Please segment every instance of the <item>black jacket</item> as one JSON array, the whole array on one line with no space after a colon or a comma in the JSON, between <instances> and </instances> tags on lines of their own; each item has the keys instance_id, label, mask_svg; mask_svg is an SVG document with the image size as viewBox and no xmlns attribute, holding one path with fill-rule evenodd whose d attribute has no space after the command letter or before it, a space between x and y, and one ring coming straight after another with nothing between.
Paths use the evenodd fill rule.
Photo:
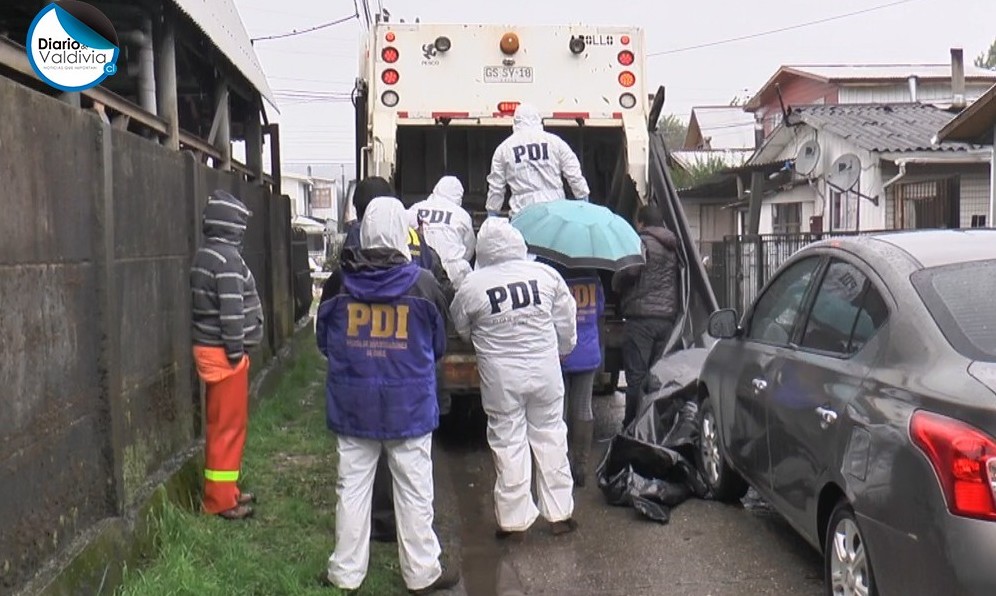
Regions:
<instances>
[{"instance_id":1,"label":"black jacket","mask_svg":"<svg viewBox=\"0 0 996 596\"><path fill-rule=\"evenodd\" d=\"M616 273L612 281L612 289L621 294L622 314L625 318L656 318L674 320L679 312L677 238L672 232L662 227L647 227L640 233L646 264L627 268Z\"/></svg>"}]
</instances>

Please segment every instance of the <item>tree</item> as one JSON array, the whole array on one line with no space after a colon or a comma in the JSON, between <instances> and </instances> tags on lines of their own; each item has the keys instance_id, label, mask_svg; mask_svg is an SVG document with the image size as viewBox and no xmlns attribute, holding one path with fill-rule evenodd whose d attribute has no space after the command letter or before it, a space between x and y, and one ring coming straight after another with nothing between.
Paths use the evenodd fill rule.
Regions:
<instances>
[{"instance_id":1,"label":"tree","mask_svg":"<svg viewBox=\"0 0 996 596\"><path fill-rule=\"evenodd\" d=\"M717 156L709 156L704 159L698 159L686 169L679 167L672 168L672 175L675 186L679 189L683 189L692 188L706 181L718 172L726 168L726 164L723 159Z\"/></svg>"},{"instance_id":2,"label":"tree","mask_svg":"<svg viewBox=\"0 0 996 596\"><path fill-rule=\"evenodd\" d=\"M678 116L671 114L662 116L657 128L664 133L667 150L672 151L678 150L683 146L688 128Z\"/></svg>"},{"instance_id":3,"label":"tree","mask_svg":"<svg viewBox=\"0 0 996 596\"><path fill-rule=\"evenodd\" d=\"M975 60L975 66L986 69L996 70L996 41L995 41L990 47L987 53L980 54Z\"/></svg>"}]
</instances>

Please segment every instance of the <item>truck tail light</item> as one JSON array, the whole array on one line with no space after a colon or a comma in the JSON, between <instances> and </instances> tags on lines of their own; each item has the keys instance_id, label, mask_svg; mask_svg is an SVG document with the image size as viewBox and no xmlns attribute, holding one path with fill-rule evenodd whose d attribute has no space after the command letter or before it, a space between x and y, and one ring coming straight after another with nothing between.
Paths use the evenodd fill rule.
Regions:
<instances>
[{"instance_id":1,"label":"truck tail light","mask_svg":"<svg viewBox=\"0 0 996 596\"><path fill-rule=\"evenodd\" d=\"M635 60L635 57L632 51L624 50L618 53L618 60L621 65L625 66L629 66L633 64Z\"/></svg>"},{"instance_id":2,"label":"truck tail light","mask_svg":"<svg viewBox=\"0 0 996 596\"><path fill-rule=\"evenodd\" d=\"M385 36L385 40L390 43L390 42L394 42L396 40L396 36L394 32L387 32Z\"/></svg>"},{"instance_id":3,"label":"truck tail light","mask_svg":"<svg viewBox=\"0 0 996 596\"><path fill-rule=\"evenodd\" d=\"M503 115L514 115L515 111L520 104L520 102L510 101L503 101L498 104L497 108L497 112Z\"/></svg>"},{"instance_id":4,"label":"truck tail light","mask_svg":"<svg viewBox=\"0 0 996 596\"><path fill-rule=\"evenodd\" d=\"M939 480L949 511L953 514L965 517L996 521L996 440L980 430L959 421L926 411L916 411L910 420L910 434L913 441L929 460Z\"/></svg>"},{"instance_id":5,"label":"truck tail light","mask_svg":"<svg viewBox=\"0 0 996 596\"><path fill-rule=\"evenodd\" d=\"M393 69L388 69L382 72L382 80L385 84L390 85L396 84L399 80L400 76L397 70Z\"/></svg>"},{"instance_id":6,"label":"truck tail light","mask_svg":"<svg viewBox=\"0 0 996 596\"><path fill-rule=\"evenodd\" d=\"M627 35L623 35L620 40L621 44L625 46L629 45L631 41L630 37Z\"/></svg>"},{"instance_id":7,"label":"truck tail light","mask_svg":"<svg viewBox=\"0 0 996 596\"><path fill-rule=\"evenodd\" d=\"M382 51L382 58L385 62L394 64L399 58L399 52L396 48L388 46L390 47L385 47Z\"/></svg>"},{"instance_id":8,"label":"truck tail light","mask_svg":"<svg viewBox=\"0 0 996 596\"><path fill-rule=\"evenodd\" d=\"M626 109L630 109L636 106L636 98L633 94L629 93L625 93L620 96L619 102L621 106Z\"/></svg>"},{"instance_id":9,"label":"truck tail light","mask_svg":"<svg viewBox=\"0 0 996 596\"><path fill-rule=\"evenodd\" d=\"M636 77L632 72L628 71L624 71L619 74L618 80L620 85L627 88L634 86L636 82Z\"/></svg>"},{"instance_id":10,"label":"truck tail light","mask_svg":"<svg viewBox=\"0 0 996 596\"><path fill-rule=\"evenodd\" d=\"M395 91L391 90L387 90L382 94L381 98L384 105L388 107L394 107L398 105L399 101L399 95Z\"/></svg>"}]
</instances>

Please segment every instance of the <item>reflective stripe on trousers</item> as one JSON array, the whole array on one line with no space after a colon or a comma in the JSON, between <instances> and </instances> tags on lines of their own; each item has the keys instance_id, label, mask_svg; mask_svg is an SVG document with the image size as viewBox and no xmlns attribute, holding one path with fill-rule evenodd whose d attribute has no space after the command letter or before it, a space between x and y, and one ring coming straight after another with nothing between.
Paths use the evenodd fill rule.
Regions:
<instances>
[{"instance_id":1,"label":"reflective stripe on trousers","mask_svg":"<svg viewBox=\"0 0 996 596\"><path fill-rule=\"evenodd\" d=\"M206 418L205 439L205 459L203 509L205 513L216 514L236 507L239 494L238 484L248 422L249 359L246 355L238 366L232 367L222 347L194 346L194 360L199 375L207 387L205 401Z\"/></svg>"},{"instance_id":2,"label":"reflective stripe on trousers","mask_svg":"<svg viewBox=\"0 0 996 596\"><path fill-rule=\"evenodd\" d=\"M397 441L379 441L342 436L337 437L339 455L335 533L335 549L328 561L328 576L339 589L358 589L363 582L369 566L372 493L375 469L383 451L388 460L392 476L401 573L409 590L420 590L430 585L441 575L440 546L432 527L434 495L430 435L417 438Z\"/></svg>"}]
</instances>

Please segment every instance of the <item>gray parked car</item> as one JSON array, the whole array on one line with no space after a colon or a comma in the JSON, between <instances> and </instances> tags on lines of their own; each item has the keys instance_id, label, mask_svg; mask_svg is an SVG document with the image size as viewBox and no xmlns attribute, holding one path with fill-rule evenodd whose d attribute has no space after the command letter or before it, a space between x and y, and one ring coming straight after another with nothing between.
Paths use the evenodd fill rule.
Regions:
<instances>
[{"instance_id":1,"label":"gray parked car","mask_svg":"<svg viewBox=\"0 0 996 596\"><path fill-rule=\"evenodd\" d=\"M701 470L717 499L734 502L744 495L749 483L811 544L824 552L827 590L829 594L933 595L996 595L996 320L996 230L938 231L884 234L819 242L802 250L781 267L740 322L732 310L717 311L710 319L710 334L719 339L708 356L701 377Z\"/></svg>"}]
</instances>

